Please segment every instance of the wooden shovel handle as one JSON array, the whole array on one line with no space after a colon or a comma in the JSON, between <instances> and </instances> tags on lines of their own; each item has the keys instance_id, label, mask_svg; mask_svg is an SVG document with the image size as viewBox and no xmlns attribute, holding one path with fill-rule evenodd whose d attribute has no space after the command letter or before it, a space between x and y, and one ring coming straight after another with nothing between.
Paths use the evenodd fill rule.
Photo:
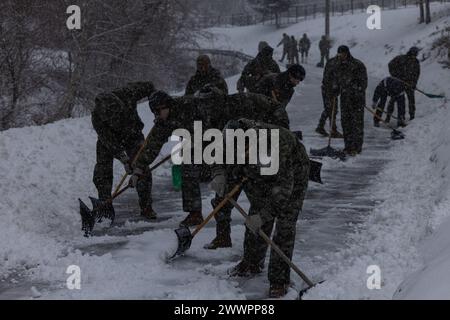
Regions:
<instances>
[{"instance_id":1,"label":"wooden shovel handle","mask_svg":"<svg viewBox=\"0 0 450 320\"><path fill-rule=\"evenodd\" d=\"M153 127L148 134L144 142L141 146L136 154L133 158L132 163L131 161L131 166L133 166L139 157L146 146L149 140L150 136L153 131L154 127ZM126 179L128 175L128 173L125 173L122 177L114 192L113 193L111 198L114 199L117 195L119 191Z\"/></svg>"},{"instance_id":2,"label":"wooden shovel handle","mask_svg":"<svg viewBox=\"0 0 450 320\"><path fill-rule=\"evenodd\" d=\"M288 264L310 287L314 286L314 283L295 265L284 253L260 228L258 232L258 233L271 248L276 251L278 255L282 258L284 262ZM230 198L228 200L242 215L246 220L249 216L245 211L234 199Z\"/></svg>"},{"instance_id":3,"label":"wooden shovel handle","mask_svg":"<svg viewBox=\"0 0 450 320\"><path fill-rule=\"evenodd\" d=\"M193 237L214 217L227 203L241 188L244 183L249 179L247 178L243 178L240 183L235 186L223 199L214 209L198 227L193 231L192 236Z\"/></svg>"}]
</instances>

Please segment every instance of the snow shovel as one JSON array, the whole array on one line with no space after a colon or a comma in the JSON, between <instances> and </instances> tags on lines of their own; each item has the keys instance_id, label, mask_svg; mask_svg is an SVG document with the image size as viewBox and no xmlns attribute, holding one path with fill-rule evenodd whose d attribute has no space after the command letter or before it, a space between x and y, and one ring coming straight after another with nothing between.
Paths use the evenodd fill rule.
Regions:
<instances>
[{"instance_id":1,"label":"snow shovel","mask_svg":"<svg viewBox=\"0 0 450 320\"><path fill-rule=\"evenodd\" d=\"M310 165L309 180L320 184L323 184L321 177L321 173L322 163L309 159Z\"/></svg>"},{"instance_id":2,"label":"snow shovel","mask_svg":"<svg viewBox=\"0 0 450 320\"><path fill-rule=\"evenodd\" d=\"M345 153L339 150L337 150L331 147L332 134L329 135L328 145L327 147L320 149L317 150L313 149L310 150L310 154L313 156L322 157L329 157L335 159L339 159L343 162L346 158ZM332 104L332 116L331 123L333 124L335 119L336 103L336 99L333 99Z\"/></svg>"},{"instance_id":3,"label":"snow shovel","mask_svg":"<svg viewBox=\"0 0 450 320\"><path fill-rule=\"evenodd\" d=\"M247 181L247 178L243 178L240 183L235 186L213 210L201 224L197 226L195 230L191 233L190 228L183 226L175 230L178 240L178 246L176 252L172 256L168 258L168 261L172 261L179 256L183 255L191 246L192 240L209 221L226 205L227 201L231 199L241 189L243 184Z\"/></svg>"},{"instance_id":4,"label":"snow shovel","mask_svg":"<svg viewBox=\"0 0 450 320\"><path fill-rule=\"evenodd\" d=\"M318 183L323 184L322 180L321 179L321 173L322 163L315 161L310 159L310 169L309 180ZM302 131L293 131L294 135L301 141L303 140L303 136Z\"/></svg>"},{"instance_id":5,"label":"snow shovel","mask_svg":"<svg viewBox=\"0 0 450 320\"><path fill-rule=\"evenodd\" d=\"M377 115L375 111L370 108L366 106L364 107L371 113L379 120L384 123L391 129L393 130L391 133L391 139L394 140L400 140L405 139L405 135L401 132L392 127L389 123L384 120L378 115Z\"/></svg>"},{"instance_id":6,"label":"snow shovel","mask_svg":"<svg viewBox=\"0 0 450 320\"><path fill-rule=\"evenodd\" d=\"M80 213L82 220L82 229L85 233L84 236L89 237L92 233L95 223L101 221L103 217L105 217L111 220L111 226L114 222L115 214L114 209L112 205L113 200L119 196L129 188L129 185L119 190L116 187L116 190L110 198L105 201L100 200L92 197L89 197L93 205L93 209L91 211L83 201L79 198L80 208ZM150 168L150 172L154 170L167 161L171 158L172 154L169 154L164 158ZM128 174L125 174L122 179L118 186L120 188L123 184ZM145 142L138 153L138 155L142 152ZM132 163L134 163L137 158L136 156Z\"/></svg>"},{"instance_id":7,"label":"snow shovel","mask_svg":"<svg viewBox=\"0 0 450 320\"><path fill-rule=\"evenodd\" d=\"M386 111L379 108L376 108L376 111L379 111L383 114L389 115L390 114ZM390 117L396 120L398 120L398 117L395 116L391 114Z\"/></svg>"},{"instance_id":8,"label":"snow shovel","mask_svg":"<svg viewBox=\"0 0 450 320\"><path fill-rule=\"evenodd\" d=\"M312 288L318 284L325 282L323 281L315 284L300 270L268 236L260 229L258 229L257 232L260 237L282 258L284 262L288 264L294 272L298 274L303 281L308 285L308 287L300 291L298 299L300 299L308 290ZM229 198L228 200L242 215L246 220L250 217L246 212L233 198Z\"/></svg>"},{"instance_id":9,"label":"snow shovel","mask_svg":"<svg viewBox=\"0 0 450 320\"><path fill-rule=\"evenodd\" d=\"M410 87L422 94L428 97L428 98L435 99L446 99L445 95L439 95L427 93L422 90L421 90L409 83L401 79L395 77L391 77L393 78L399 81L400 81L409 87Z\"/></svg>"}]
</instances>

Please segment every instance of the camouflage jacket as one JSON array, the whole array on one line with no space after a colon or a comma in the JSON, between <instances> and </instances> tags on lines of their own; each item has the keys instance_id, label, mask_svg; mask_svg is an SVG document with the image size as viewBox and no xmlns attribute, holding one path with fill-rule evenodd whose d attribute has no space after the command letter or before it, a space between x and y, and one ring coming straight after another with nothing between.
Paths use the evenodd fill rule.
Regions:
<instances>
[{"instance_id":1,"label":"camouflage jacket","mask_svg":"<svg viewBox=\"0 0 450 320\"><path fill-rule=\"evenodd\" d=\"M302 51L308 51L310 49L311 43L309 39L310 38L304 38L302 37L299 41L299 50Z\"/></svg>"},{"instance_id":2,"label":"camouflage jacket","mask_svg":"<svg viewBox=\"0 0 450 320\"><path fill-rule=\"evenodd\" d=\"M340 91L339 85L337 81L337 70L338 58L336 57L332 57L334 58L329 59L325 66L323 74L322 87L327 96L331 97L332 96L338 96Z\"/></svg>"},{"instance_id":3,"label":"camouflage jacket","mask_svg":"<svg viewBox=\"0 0 450 320\"><path fill-rule=\"evenodd\" d=\"M233 171L234 179L238 176L249 178L244 186L244 190L252 206L259 207L262 211L269 215L281 210L282 211L288 208L301 210L306 193L309 179L310 161L304 146L294 134L287 129L258 122L256 129L266 129L270 130L275 129L279 129L279 171L274 175L261 175L260 165L243 165L229 166Z\"/></svg>"},{"instance_id":4,"label":"camouflage jacket","mask_svg":"<svg viewBox=\"0 0 450 320\"><path fill-rule=\"evenodd\" d=\"M321 39L319 42L319 49L321 53L322 54L326 54L330 50L332 46L330 41L326 39Z\"/></svg>"},{"instance_id":5,"label":"camouflage jacket","mask_svg":"<svg viewBox=\"0 0 450 320\"><path fill-rule=\"evenodd\" d=\"M201 89L206 85L211 85L216 87L221 90L224 94L228 94L228 87L226 82L219 71L216 69L211 67L208 73L202 74L197 71L195 75L191 77L188 83L185 91L185 95L192 95Z\"/></svg>"},{"instance_id":6,"label":"camouflage jacket","mask_svg":"<svg viewBox=\"0 0 450 320\"><path fill-rule=\"evenodd\" d=\"M150 82L129 83L126 87L113 90L112 92L99 94L95 100L95 107L91 116L92 124L98 135L98 140L116 157L125 150L127 145L142 135L142 130L144 126L137 112L137 102L149 96L154 90L153 84Z\"/></svg>"},{"instance_id":7,"label":"camouflage jacket","mask_svg":"<svg viewBox=\"0 0 450 320\"><path fill-rule=\"evenodd\" d=\"M278 74L270 74L265 76L257 83L256 88L256 92L267 96L274 100L276 103L280 103L285 109L294 94L294 85L290 82L288 72L283 72Z\"/></svg>"},{"instance_id":8,"label":"camouflage jacket","mask_svg":"<svg viewBox=\"0 0 450 320\"><path fill-rule=\"evenodd\" d=\"M342 94L356 96L365 95L365 91L368 85L368 78L367 71L365 65L359 60L352 57L346 62L337 62L336 67L336 81L340 88L340 93Z\"/></svg>"},{"instance_id":9,"label":"camouflage jacket","mask_svg":"<svg viewBox=\"0 0 450 320\"><path fill-rule=\"evenodd\" d=\"M241 77L238 82L238 87L239 85L243 88L247 88L249 92L256 92L256 85L259 80L265 75L272 73L280 73L280 69L277 63L271 58L270 59L262 56L260 53L256 58L248 63L244 68Z\"/></svg>"},{"instance_id":10,"label":"camouflage jacket","mask_svg":"<svg viewBox=\"0 0 450 320\"><path fill-rule=\"evenodd\" d=\"M388 65L391 76L398 78L406 82L415 87L416 86L421 73L420 62L416 57L412 56L405 55L401 55L394 58Z\"/></svg>"},{"instance_id":11,"label":"camouflage jacket","mask_svg":"<svg viewBox=\"0 0 450 320\"><path fill-rule=\"evenodd\" d=\"M171 107L169 118L165 121L157 121L151 131L147 144L138 160L136 162L136 167L145 168L155 160L163 146L168 140L175 129L185 129L193 134L194 124L195 121L202 121L202 129L205 130L214 128L222 130L229 120L236 120L242 118L246 118L264 121L289 128L289 120L286 111L281 107L264 96L257 94L245 93L219 97L203 98L199 98L191 96L187 96L174 99L174 103Z\"/></svg>"}]
</instances>

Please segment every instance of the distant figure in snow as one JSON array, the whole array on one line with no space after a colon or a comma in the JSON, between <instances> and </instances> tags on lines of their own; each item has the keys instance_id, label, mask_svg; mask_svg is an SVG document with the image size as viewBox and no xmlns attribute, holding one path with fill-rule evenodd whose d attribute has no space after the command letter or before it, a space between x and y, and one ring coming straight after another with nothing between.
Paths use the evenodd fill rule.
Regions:
<instances>
[{"instance_id":1,"label":"distant figure in snow","mask_svg":"<svg viewBox=\"0 0 450 320\"><path fill-rule=\"evenodd\" d=\"M311 45L311 43L306 33L305 33L301 39L299 41L299 48L301 55L301 63L307 63L308 56Z\"/></svg>"},{"instance_id":2,"label":"distant figure in snow","mask_svg":"<svg viewBox=\"0 0 450 320\"><path fill-rule=\"evenodd\" d=\"M283 33L283 37L279 44L276 46L278 47L282 45L283 45L283 52L282 57L279 61L279 62L283 62L286 55L289 54L288 50L290 43L290 37L285 33Z\"/></svg>"}]
</instances>

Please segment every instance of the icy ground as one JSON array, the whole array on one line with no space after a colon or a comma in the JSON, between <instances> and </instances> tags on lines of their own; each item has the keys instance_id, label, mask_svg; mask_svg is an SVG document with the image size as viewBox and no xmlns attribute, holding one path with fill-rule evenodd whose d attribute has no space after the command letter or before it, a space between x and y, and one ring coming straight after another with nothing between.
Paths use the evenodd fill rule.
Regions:
<instances>
[{"instance_id":1,"label":"icy ground","mask_svg":"<svg viewBox=\"0 0 450 320\"><path fill-rule=\"evenodd\" d=\"M174 230L184 217L181 207L181 195L171 190L169 166L165 166L155 172L154 199L160 219L155 223L142 222L137 215L137 200L133 192L126 194L117 204L117 225L111 229L96 229L96 237L87 239L81 237L77 198L96 194L91 180L95 157L95 135L88 118L62 121L48 126L9 130L0 134L0 186L3 196L0 202L0 277L0 298L83 299L123 298L128 299L246 299L266 297L268 285L265 274L249 280L228 279L225 271L238 261L242 253L243 221L237 212L233 212L232 248L209 252L201 247L214 237L214 222L210 223L195 239L187 255L168 265L164 260L165 254L172 251L176 242ZM370 115L366 114L365 148L362 155L345 163L324 159L323 187L311 183L298 229L293 261L315 281L326 279L325 283L312 290L306 298L323 299L391 299L403 280L407 279L396 294L395 298L450 298L448 282L442 281L449 264L449 225L448 221L450 140L446 119L448 115L447 105L418 96L418 118L405 129L407 140L394 142L390 140L390 131L385 128L373 129ZM417 15L416 8L384 12L382 31L370 31L365 28L366 15L335 17L332 21L337 43L351 44L353 54L367 64L370 77L369 100L378 81L387 74L387 61L414 44L429 48L429 35L439 27L448 26L448 17L441 18L429 26L417 25L415 19ZM307 149L324 147L327 141L313 133L322 109L320 90L321 70L314 66L318 58L317 49L312 49L310 63L306 64L307 78L298 89L288 109L293 129L303 130ZM322 20L311 20L277 31L264 26L211 30L223 36L211 47L232 48L254 54L258 40L268 40L274 47L278 42L282 32L299 35L306 31L316 41L320 36ZM422 63L423 77L419 85L429 91L450 95L448 71L442 70L433 57ZM78 265L81 269L81 290L67 290L66 284L68 265ZM377 265L381 268L382 286L381 290L367 290L368 265ZM303 285L300 279L292 272L293 287L286 299L292 299ZM211 192L204 186L204 216L210 211ZM139 111L150 129L151 118L144 104ZM433 12L440 12L450 6L434 5ZM231 88L235 87L235 77L228 80ZM240 201L246 209L248 204L244 197ZM123 169L116 165L117 178ZM332 142L335 146L342 147L342 142ZM414 270L418 272L407 278Z\"/></svg>"}]
</instances>

